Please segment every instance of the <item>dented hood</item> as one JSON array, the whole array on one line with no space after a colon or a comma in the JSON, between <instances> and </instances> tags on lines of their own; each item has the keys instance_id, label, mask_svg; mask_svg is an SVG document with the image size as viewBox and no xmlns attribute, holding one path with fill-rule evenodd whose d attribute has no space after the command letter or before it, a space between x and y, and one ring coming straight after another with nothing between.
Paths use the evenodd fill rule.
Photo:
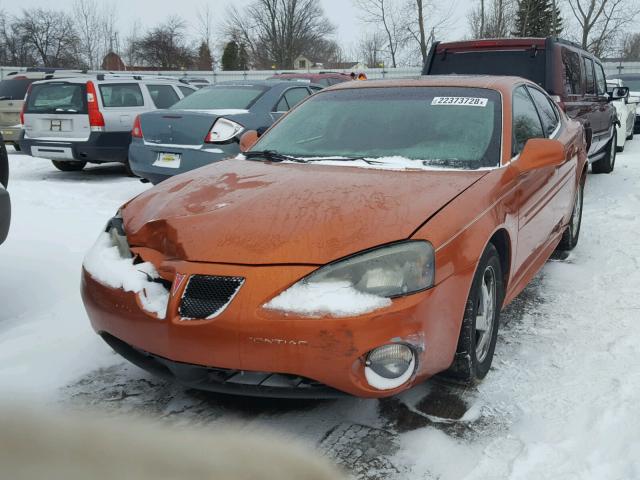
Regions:
<instances>
[{"instance_id":1,"label":"dented hood","mask_svg":"<svg viewBox=\"0 0 640 480\"><path fill-rule=\"evenodd\" d=\"M142 194L124 207L122 212L130 245L155 249L170 257L191 261L243 264L322 264L371 247L408 238L422 223L483 176L487 171L394 171L311 164L269 163L233 159L224 161L174 177Z\"/></svg>"}]
</instances>

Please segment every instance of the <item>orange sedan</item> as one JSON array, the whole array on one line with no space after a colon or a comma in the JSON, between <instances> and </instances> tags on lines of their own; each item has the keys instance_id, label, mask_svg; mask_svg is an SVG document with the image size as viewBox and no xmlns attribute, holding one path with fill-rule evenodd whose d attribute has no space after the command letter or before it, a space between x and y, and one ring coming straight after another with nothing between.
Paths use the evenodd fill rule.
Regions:
<instances>
[{"instance_id":1,"label":"orange sedan","mask_svg":"<svg viewBox=\"0 0 640 480\"><path fill-rule=\"evenodd\" d=\"M291 111L258 140L256 132L244 132L241 141L245 154L169 179L126 204L110 222L83 262L82 296L94 329L121 355L141 367L194 388L231 393L279 397L327 397L346 393L364 397L390 397L442 371L469 383L486 376L494 354L501 310L524 288L556 248L571 250L578 241L587 164L583 127L566 116L537 85L516 77L430 77L418 80L351 82L319 92Z\"/></svg>"}]
</instances>

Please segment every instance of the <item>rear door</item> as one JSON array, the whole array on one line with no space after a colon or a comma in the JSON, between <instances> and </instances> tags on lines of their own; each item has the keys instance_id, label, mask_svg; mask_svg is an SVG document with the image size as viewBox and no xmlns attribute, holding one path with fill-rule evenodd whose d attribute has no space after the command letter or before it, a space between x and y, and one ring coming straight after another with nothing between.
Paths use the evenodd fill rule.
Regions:
<instances>
[{"instance_id":1,"label":"rear door","mask_svg":"<svg viewBox=\"0 0 640 480\"><path fill-rule=\"evenodd\" d=\"M90 127L87 109L86 86L84 82L48 81L43 83L34 83L26 102L25 113L25 135L29 138L58 141L86 141L90 135Z\"/></svg>"},{"instance_id":2,"label":"rear door","mask_svg":"<svg viewBox=\"0 0 640 480\"><path fill-rule=\"evenodd\" d=\"M584 96L585 110L588 111L588 118L592 131L592 144L589 153L590 155L600 150L607 138L608 134L608 129L605 124L602 113L600 97L599 98L593 59L585 55L582 55L582 62L584 74Z\"/></svg>"},{"instance_id":3,"label":"rear door","mask_svg":"<svg viewBox=\"0 0 640 480\"><path fill-rule=\"evenodd\" d=\"M602 141L601 145L603 148L608 139L615 117L615 108L610 104L610 100L607 92L606 77L602 66L597 60L594 64L597 100L598 104L596 115L597 113L599 128L599 132L602 136Z\"/></svg>"},{"instance_id":4,"label":"rear door","mask_svg":"<svg viewBox=\"0 0 640 480\"><path fill-rule=\"evenodd\" d=\"M110 132L129 132L132 128L136 115L145 109L145 103L141 88L139 84L134 82L130 83L116 83L108 82L98 84L100 100L102 106L101 110L105 119L105 131Z\"/></svg>"}]
</instances>

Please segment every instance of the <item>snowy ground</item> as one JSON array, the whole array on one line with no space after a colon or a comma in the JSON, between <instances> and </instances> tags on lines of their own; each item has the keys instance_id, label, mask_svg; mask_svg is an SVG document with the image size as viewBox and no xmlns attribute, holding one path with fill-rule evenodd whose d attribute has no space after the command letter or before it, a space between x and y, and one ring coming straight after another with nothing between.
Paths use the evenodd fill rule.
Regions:
<instances>
[{"instance_id":1,"label":"snowy ground","mask_svg":"<svg viewBox=\"0 0 640 480\"><path fill-rule=\"evenodd\" d=\"M91 330L79 296L79 279L81 260L107 220L124 201L148 187L127 176L120 166L89 167L82 173L59 173L49 162L16 154L10 155L13 220L9 239L0 248L0 397L35 399L43 403L72 408L90 408L108 415L138 414L181 425L215 426L232 420L248 431L259 426L271 427L311 444L362 479L640 479L640 234L640 140L629 142L612 175L588 175L582 233L579 246L568 258L551 260L538 277L504 313L493 369L480 386L468 390L431 380L398 398L385 400L291 401L238 398L188 391L164 383L127 364L109 350Z\"/></svg>"}]
</instances>

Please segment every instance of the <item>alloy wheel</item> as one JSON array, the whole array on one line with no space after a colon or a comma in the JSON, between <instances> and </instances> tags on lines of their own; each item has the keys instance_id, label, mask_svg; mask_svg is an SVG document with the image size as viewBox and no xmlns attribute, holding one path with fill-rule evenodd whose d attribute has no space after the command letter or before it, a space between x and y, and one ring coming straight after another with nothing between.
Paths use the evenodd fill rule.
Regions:
<instances>
[{"instance_id":1,"label":"alloy wheel","mask_svg":"<svg viewBox=\"0 0 640 480\"><path fill-rule=\"evenodd\" d=\"M479 363L482 363L486 358L490 348L493 333L497 299L496 296L496 276L495 271L492 266L487 266L483 274L478 296L475 322L476 358Z\"/></svg>"}]
</instances>

